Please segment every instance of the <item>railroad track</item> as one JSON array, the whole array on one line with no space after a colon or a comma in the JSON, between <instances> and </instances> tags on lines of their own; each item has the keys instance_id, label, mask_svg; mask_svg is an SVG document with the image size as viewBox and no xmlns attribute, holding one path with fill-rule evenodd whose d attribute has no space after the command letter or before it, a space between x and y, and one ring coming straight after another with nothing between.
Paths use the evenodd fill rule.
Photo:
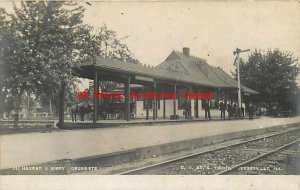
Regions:
<instances>
[{"instance_id":1,"label":"railroad track","mask_svg":"<svg viewBox=\"0 0 300 190\"><path fill-rule=\"evenodd\" d=\"M291 142L284 145L273 150L256 157L255 157L251 159L241 163L234 166L229 169L227 169L218 173L215 174L217 175L222 175L230 173L230 172L239 168L243 166L245 166L258 160L266 157L272 154L277 153L277 152L290 146L300 142L300 139L298 139L296 140Z\"/></svg>"},{"instance_id":2,"label":"railroad track","mask_svg":"<svg viewBox=\"0 0 300 190\"><path fill-rule=\"evenodd\" d=\"M244 141L222 146L208 150L199 152L189 155L180 157L166 161L123 172L117 175L127 175L150 174L157 174L162 175L167 174L184 174L182 175L191 174L207 174L222 175L227 174L241 167L261 159L292 145L299 142L300 136L300 128L295 128L282 132L278 132L273 134L269 134L254 138ZM258 150L260 150L257 155L252 153L245 161L240 155L240 158L236 160L237 162L232 161L232 157L227 158L234 163L228 164L231 166L224 166L224 159L219 162L221 163L214 163L215 167L220 169L214 171L209 168L195 166L195 163L200 162L200 163L213 161L212 157L218 157L218 152L222 152L224 156L227 152L232 150L238 154L240 153L239 149L244 146L254 146L256 142L258 144L260 143L265 145ZM283 139L283 141L287 141L281 144L271 148L266 147L264 146L268 146L268 140L278 144L279 139ZM210 173L201 173L201 170L206 170ZM186 166L186 163L193 163L192 166ZM174 168L178 169L174 173ZM207 155L211 155L208 158ZM165 171L162 173L159 171Z\"/></svg>"}]
</instances>

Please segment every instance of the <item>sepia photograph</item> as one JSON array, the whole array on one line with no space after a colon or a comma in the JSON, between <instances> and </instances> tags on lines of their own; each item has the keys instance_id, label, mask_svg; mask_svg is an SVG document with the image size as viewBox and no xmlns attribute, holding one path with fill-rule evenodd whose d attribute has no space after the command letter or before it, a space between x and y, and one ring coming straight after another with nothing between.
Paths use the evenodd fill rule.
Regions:
<instances>
[{"instance_id":1,"label":"sepia photograph","mask_svg":"<svg viewBox=\"0 0 300 190\"><path fill-rule=\"evenodd\" d=\"M182 189L194 183L198 184L199 189L230 189L230 184L240 181L236 189L259 189L268 181L267 189L300 189L300 5L300 1L133 1L91 1L87 0L73 1L31 1L5 0L0 3L0 189L45 189L44 185L19 188L15 180L33 183L38 179L50 182L55 186L48 189L66 189L70 187L58 186L55 182L61 181L66 185L71 176L73 185L79 183L78 189L83 189L86 182L101 180L103 189L149 189L150 181L154 189ZM117 186L108 180L120 182ZM211 181L206 187L203 181Z\"/></svg>"}]
</instances>

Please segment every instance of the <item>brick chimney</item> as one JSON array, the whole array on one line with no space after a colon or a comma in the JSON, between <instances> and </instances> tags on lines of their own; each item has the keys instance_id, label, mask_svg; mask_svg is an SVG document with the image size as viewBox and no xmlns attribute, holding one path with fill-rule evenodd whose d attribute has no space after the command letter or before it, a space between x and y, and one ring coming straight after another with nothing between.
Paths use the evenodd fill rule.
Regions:
<instances>
[{"instance_id":1,"label":"brick chimney","mask_svg":"<svg viewBox=\"0 0 300 190\"><path fill-rule=\"evenodd\" d=\"M190 56L190 49L187 47L183 47L183 54L187 56Z\"/></svg>"}]
</instances>

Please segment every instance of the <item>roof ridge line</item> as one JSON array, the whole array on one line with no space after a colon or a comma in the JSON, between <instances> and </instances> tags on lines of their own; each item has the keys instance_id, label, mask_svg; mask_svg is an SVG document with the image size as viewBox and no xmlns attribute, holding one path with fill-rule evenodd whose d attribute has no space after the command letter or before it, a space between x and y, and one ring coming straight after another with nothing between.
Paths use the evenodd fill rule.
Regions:
<instances>
[{"instance_id":1,"label":"roof ridge line","mask_svg":"<svg viewBox=\"0 0 300 190\"><path fill-rule=\"evenodd\" d=\"M200 57L192 54L188 55L190 56L185 55L182 51L176 50L172 50L183 55L187 57L190 57L201 60L206 61L206 59Z\"/></svg>"},{"instance_id":2,"label":"roof ridge line","mask_svg":"<svg viewBox=\"0 0 300 190\"><path fill-rule=\"evenodd\" d=\"M222 79L218 74L214 71L212 72L216 73L216 75L220 78L221 78L221 80L222 80L226 83L230 85L230 86L234 84L229 84L231 83L227 81L225 76L223 74ZM233 80L234 80L230 75L229 77ZM221 69L220 70L223 72L226 72ZM217 67L214 68L219 69ZM221 73L221 75L222 75L222 74Z\"/></svg>"},{"instance_id":3,"label":"roof ridge line","mask_svg":"<svg viewBox=\"0 0 300 190\"><path fill-rule=\"evenodd\" d=\"M208 64L212 72L215 73L216 76L221 80L231 86L232 85L225 80L220 77L211 67L214 67Z\"/></svg>"}]
</instances>

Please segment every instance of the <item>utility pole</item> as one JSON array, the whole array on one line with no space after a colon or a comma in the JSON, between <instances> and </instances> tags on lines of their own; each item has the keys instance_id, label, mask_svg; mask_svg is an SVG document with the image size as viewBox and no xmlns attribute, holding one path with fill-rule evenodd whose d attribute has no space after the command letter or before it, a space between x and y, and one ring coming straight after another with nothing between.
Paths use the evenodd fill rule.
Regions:
<instances>
[{"instance_id":1,"label":"utility pole","mask_svg":"<svg viewBox=\"0 0 300 190\"><path fill-rule=\"evenodd\" d=\"M241 91L240 76L240 59L239 54L243 52L247 52L251 50L250 49L242 50L238 48L237 47L235 51L233 51L234 56L235 54L236 56L235 61L234 61L237 67L238 87L238 104L239 112L238 110L239 117L241 116L241 114L240 116L242 104L241 99Z\"/></svg>"},{"instance_id":2,"label":"utility pole","mask_svg":"<svg viewBox=\"0 0 300 190\"><path fill-rule=\"evenodd\" d=\"M51 98L49 102L50 115L52 118L52 112L53 114L52 109L52 105Z\"/></svg>"}]
</instances>

